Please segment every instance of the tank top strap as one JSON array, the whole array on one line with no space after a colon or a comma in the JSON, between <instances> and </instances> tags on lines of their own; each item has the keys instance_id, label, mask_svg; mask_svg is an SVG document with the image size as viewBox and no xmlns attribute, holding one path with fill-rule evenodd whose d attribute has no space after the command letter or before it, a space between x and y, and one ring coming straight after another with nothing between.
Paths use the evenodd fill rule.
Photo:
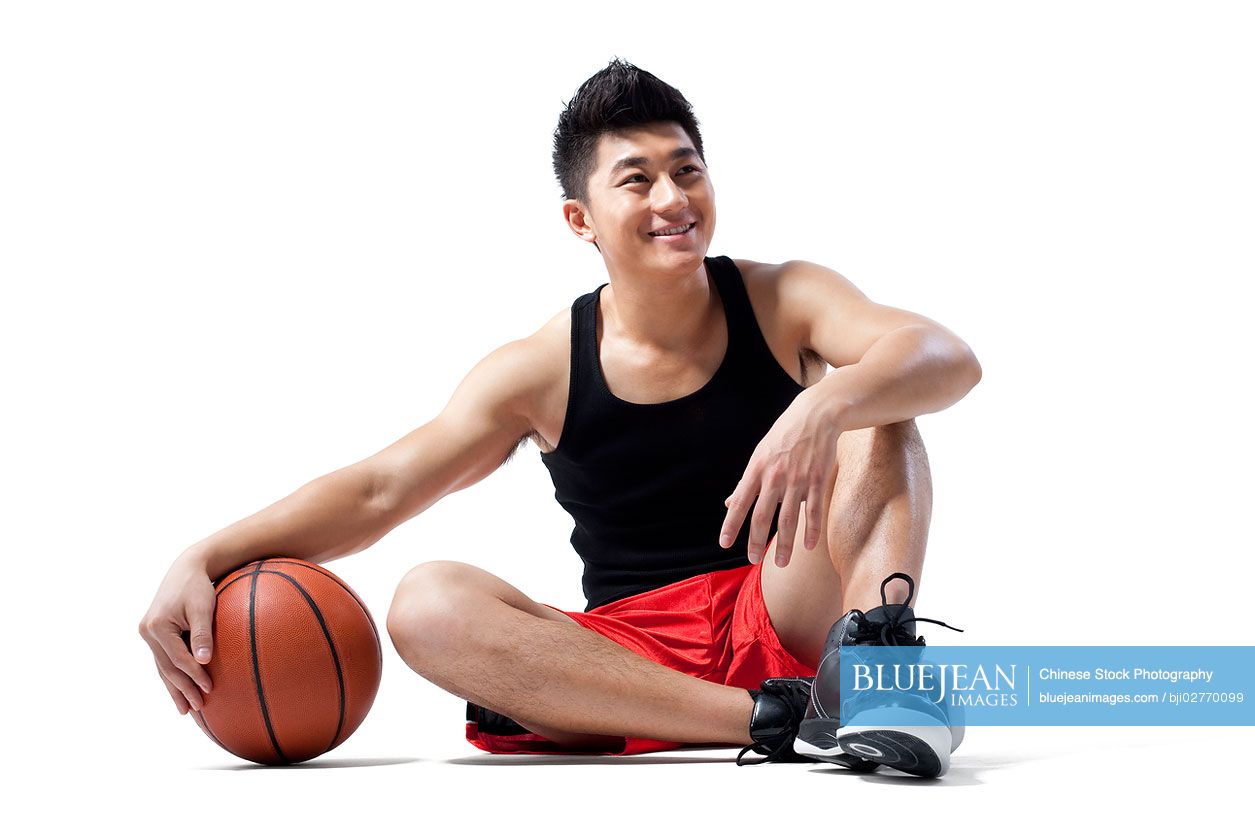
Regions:
<instances>
[{"instance_id":1,"label":"tank top strap","mask_svg":"<svg viewBox=\"0 0 1255 836\"><path fill-rule=\"evenodd\" d=\"M599 360L596 331L597 327L597 307L601 290L610 283L606 282L577 299L572 306L571 361L571 384L570 399L572 403L576 403L576 382L584 384L583 391L579 392L580 397L587 399L595 396L598 388L591 385Z\"/></svg>"},{"instance_id":2,"label":"tank top strap","mask_svg":"<svg viewBox=\"0 0 1255 836\"><path fill-rule=\"evenodd\" d=\"M553 458L555 454L567 459L579 455L585 442L585 424L595 424L597 416L610 406L595 383L596 368L599 361L596 334L596 307L600 291L610 283L606 282L594 290L580 296L572 302L569 352L570 366L567 404L561 434L556 451L541 454L542 460Z\"/></svg>"},{"instance_id":3,"label":"tank top strap","mask_svg":"<svg viewBox=\"0 0 1255 836\"><path fill-rule=\"evenodd\" d=\"M737 359L737 364L747 366L747 370L773 377L783 376L793 388L800 389L796 382L781 368L763 334L753 310L742 274L732 259L727 256L719 256L705 260L722 298L728 325L729 349Z\"/></svg>"}]
</instances>

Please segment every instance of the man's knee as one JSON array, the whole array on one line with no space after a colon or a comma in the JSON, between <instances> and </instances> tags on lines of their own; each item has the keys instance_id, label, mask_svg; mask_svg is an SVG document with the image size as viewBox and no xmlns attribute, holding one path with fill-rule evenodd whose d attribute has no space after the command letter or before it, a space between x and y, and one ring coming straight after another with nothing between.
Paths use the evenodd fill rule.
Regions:
<instances>
[{"instance_id":1,"label":"man's knee","mask_svg":"<svg viewBox=\"0 0 1255 836\"><path fill-rule=\"evenodd\" d=\"M865 461L881 458L896 458L905 453L918 456L925 455L923 441L914 418L905 421L843 432L838 438L837 455L839 465Z\"/></svg>"},{"instance_id":2,"label":"man's knee","mask_svg":"<svg viewBox=\"0 0 1255 836\"><path fill-rule=\"evenodd\" d=\"M464 563L440 560L427 562L414 567L400 580L387 616L387 630L398 652L408 661L449 651L448 646L456 643L467 630L473 609L466 600L475 592L478 568Z\"/></svg>"}]
</instances>

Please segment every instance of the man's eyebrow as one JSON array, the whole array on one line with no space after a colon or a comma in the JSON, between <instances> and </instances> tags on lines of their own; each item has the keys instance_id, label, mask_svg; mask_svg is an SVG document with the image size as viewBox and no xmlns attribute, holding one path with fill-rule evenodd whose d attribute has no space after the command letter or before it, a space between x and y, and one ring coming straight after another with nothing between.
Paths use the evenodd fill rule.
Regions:
<instances>
[{"instance_id":1,"label":"man's eyebrow","mask_svg":"<svg viewBox=\"0 0 1255 836\"><path fill-rule=\"evenodd\" d=\"M612 177L618 172L626 168L643 167L649 162L648 158L638 156L636 157L629 157L621 159L612 166L610 173ZM667 158L672 161L689 156L699 156L694 148L686 146L682 146L673 150Z\"/></svg>"}]
</instances>

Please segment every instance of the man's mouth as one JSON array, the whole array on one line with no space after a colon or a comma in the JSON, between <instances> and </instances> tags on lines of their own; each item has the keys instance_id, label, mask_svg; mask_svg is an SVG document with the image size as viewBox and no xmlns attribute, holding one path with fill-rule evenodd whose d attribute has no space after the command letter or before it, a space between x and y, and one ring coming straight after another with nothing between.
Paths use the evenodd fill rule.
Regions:
<instances>
[{"instance_id":1,"label":"man's mouth","mask_svg":"<svg viewBox=\"0 0 1255 836\"><path fill-rule=\"evenodd\" d=\"M687 224L673 227L653 232L647 233L652 237L671 237L685 234L696 226L695 222Z\"/></svg>"}]
</instances>

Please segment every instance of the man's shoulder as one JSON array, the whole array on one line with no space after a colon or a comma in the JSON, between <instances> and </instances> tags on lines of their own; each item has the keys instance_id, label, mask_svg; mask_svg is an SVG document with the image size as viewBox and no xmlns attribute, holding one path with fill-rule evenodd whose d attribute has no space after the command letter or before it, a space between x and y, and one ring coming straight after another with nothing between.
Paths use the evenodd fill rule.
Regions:
<instances>
[{"instance_id":1,"label":"man's shoulder","mask_svg":"<svg viewBox=\"0 0 1255 836\"><path fill-rule=\"evenodd\" d=\"M532 437L552 435L553 415L561 415L569 385L570 357L571 310L568 305L556 313L533 333L513 344L520 362L516 365L522 378L519 382L522 388L524 410L532 428ZM540 449L552 449L546 441ZM536 438L539 445L542 438Z\"/></svg>"},{"instance_id":2,"label":"man's shoulder","mask_svg":"<svg viewBox=\"0 0 1255 836\"><path fill-rule=\"evenodd\" d=\"M732 258L747 286L753 284L755 289L761 292L770 292L779 293L787 290L791 287L813 279L816 273L827 269L813 263L801 260L791 260L778 263L756 261L743 258Z\"/></svg>"},{"instance_id":3,"label":"man's shoulder","mask_svg":"<svg viewBox=\"0 0 1255 836\"><path fill-rule=\"evenodd\" d=\"M748 259L733 258L756 316L762 328L774 330L783 329L790 331L794 330L789 321L793 312L787 303L789 298L788 285L796 273L792 269L793 262L778 263L760 262Z\"/></svg>"},{"instance_id":4,"label":"man's shoulder","mask_svg":"<svg viewBox=\"0 0 1255 836\"><path fill-rule=\"evenodd\" d=\"M782 265L778 264L760 262L744 258L731 258L731 261L735 264L743 279L747 282L751 281L760 282L766 281L777 272Z\"/></svg>"},{"instance_id":5,"label":"man's shoulder","mask_svg":"<svg viewBox=\"0 0 1255 836\"><path fill-rule=\"evenodd\" d=\"M756 319L765 338L779 357L798 357L801 365L800 372L803 386L823 375L826 367L823 359L805 344L812 317L815 313L807 287L814 279L817 266L806 261L794 260L779 263L761 262L748 259L732 258L740 273Z\"/></svg>"},{"instance_id":6,"label":"man's shoulder","mask_svg":"<svg viewBox=\"0 0 1255 836\"><path fill-rule=\"evenodd\" d=\"M531 352L535 353L535 360L548 370L569 353L571 325L571 307L564 307L550 318L525 340Z\"/></svg>"},{"instance_id":7,"label":"man's shoulder","mask_svg":"<svg viewBox=\"0 0 1255 836\"><path fill-rule=\"evenodd\" d=\"M791 286L804 279L804 270L797 267L805 262L789 261L780 263L762 262L741 258L731 258L742 278L743 283L756 311L760 311L767 315L774 315L779 312L780 304L788 299Z\"/></svg>"},{"instance_id":8,"label":"man's shoulder","mask_svg":"<svg viewBox=\"0 0 1255 836\"><path fill-rule=\"evenodd\" d=\"M526 378L526 388L536 390L543 389L556 378L564 375L569 361L570 322L570 310L564 310L555 314L531 334L509 344L519 374Z\"/></svg>"}]
</instances>

